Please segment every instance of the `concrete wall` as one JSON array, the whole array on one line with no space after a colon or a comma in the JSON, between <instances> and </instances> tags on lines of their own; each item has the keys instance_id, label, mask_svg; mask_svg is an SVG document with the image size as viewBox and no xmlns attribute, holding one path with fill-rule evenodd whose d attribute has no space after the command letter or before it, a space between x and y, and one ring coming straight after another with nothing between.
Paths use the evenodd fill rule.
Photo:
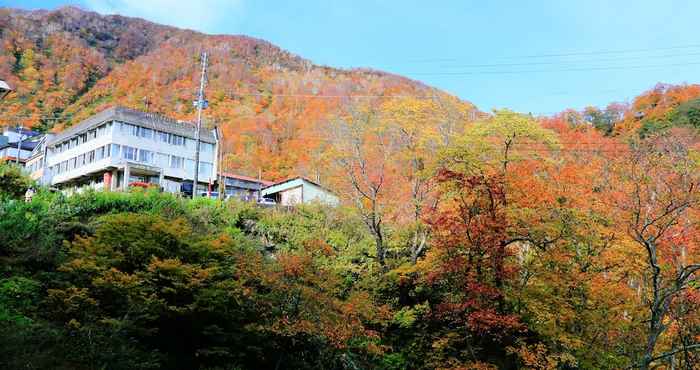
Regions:
<instances>
[{"instance_id":1,"label":"concrete wall","mask_svg":"<svg viewBox=\"0 0 700 370\"><path fill-rule=\"evenodd\" d=\"M280 192L280 204L286 206L291 206L302 203L304 201L303 194L303 186L298 186L298 187L290 189Z\"/></svg>"},{"instance_id":2,"label":"concrete wall","mask_svg":"<svg viewBox=\"0 0 700 370\"><path fill-rule=\"evenodd\" d=\"M120 150L116 156L113 150L110 157L58 174L52 170L50 184L57 185L78 178L87 174L106 170L124 165L127 161L124 157L123 146L128 146L133 148L147 150L153 153L152 161L144 164L148 166L162 168L164 176L179 179L192 180L194 176L195 143L193 139L185 138L185 145L176 145L160 141L158 137L145 138L132 135L129 129L124 129L121 122L113 121L111 127L102 135L62 152L55 150L56 143L51 144L48 151L47 166L51 167L106 145L116 144L120 146ZM204 183L216 180L215 171L216 147L209 143L211 150L200 152L200 171L199 181ZM184 168L170 168L171 156L183 158ZM175 189L175 184L168 183L168 190ZM128 162L139 162L138 154L136 159L129 159ZM210 169L205 172L201 170L205 165Z\"/></svg>"},{"instance_id":3,"label":"concrete wall","mask_svg":"<svg viewBox=\"0 0 700 370\"><path fill-rule=\"evenodd\" d=\"M334 206L339 204L339 198L335 195L320 187L314 184L305 181L303 188L303 198L305 203L313 202L316 201Z\"/></svg>"},{"instance_id":4,"label":"concrete wall","mask_svg":"<svg viewBox=\"0 0 700 370\"><path fill-rule=\"evenodd\" d=\"M262 191L263 196L275 194L279 194L281 205L291 205L303 202L304 203L319 202L331 205L335 205L339 204L339 198L325 189L306 180L300 178L270 186Z\"/></svg>"}]
</instances>

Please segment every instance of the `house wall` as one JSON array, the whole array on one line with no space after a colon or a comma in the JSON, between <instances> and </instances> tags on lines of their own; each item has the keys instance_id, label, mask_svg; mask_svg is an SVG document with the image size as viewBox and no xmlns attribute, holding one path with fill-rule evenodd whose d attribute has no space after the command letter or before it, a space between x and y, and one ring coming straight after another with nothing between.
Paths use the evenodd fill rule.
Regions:
<instances>
[{"instance_id":1,"label":"house wall","mask_svg":"<svg viewBox=\"0 0 700 370\"><path fill-rule=\"evenodd\" d=\"M303 195L304 203L307 203L316 201L334 206L339 204L339 198L333 194L320 187L310 183L305 182L303 188Z\"/></svg>"},{"instance_id":2,"label":"house wall","mask_svg":"<svg viewBox=\"0 0 700 370\"><path fill-rule=\"evenodd\" d=\"M262 191L263 196L275 194L280 194L280 204L286 206L301 203L308 203L316 201L331 205L335 205L339 204L339 198L333 194L321 187L302 179L297 179L287 182L271 186ZM293 198L297 200L294 202L289 201Z\"/></svg>"},{"instance_id":3,"label":"house wall","mask_svg":"<svg viewBox=\"0 0 700 370\"><path fill-rule=\"evenodd\" d=\"M0 150L0 158L10 157L15 158L19 157L18 156L18 151L15 143L15 147L7 147L3 149ZM19 149L19 156L20 160L25 160L30 157L31 153L31 151Z\"/></svg>"},{"instance_id":4,"label":"house wall","mask_svg":"<svg viewBox=\"0 0 700 370\"><path fill-rule=\"evenodd\" d=\"M280 192L280 204L286 206L291 206L302 203L306 200L303 197L303 186L298 186L298 187L290 189Z\"/></svg>"}]
</instances>

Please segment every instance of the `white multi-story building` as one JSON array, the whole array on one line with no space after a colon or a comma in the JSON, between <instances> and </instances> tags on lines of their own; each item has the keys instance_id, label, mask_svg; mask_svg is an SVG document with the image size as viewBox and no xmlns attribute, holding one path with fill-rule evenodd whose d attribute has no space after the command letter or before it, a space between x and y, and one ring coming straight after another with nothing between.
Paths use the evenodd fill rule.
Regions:
<instances>
[{"instance_id":1,"label":"white multi-story building","mask_svg":"<svg viewBox=\"0 0 700 370\"><path fill-rule=\"evenodd\" d=\"M170 192L179 192L182 182L193 182L195 163L195 127L192 123L175 120L156 114L143 112L120 107L115 107L103 111L56 135L48 135L35 150L27 165L34 178L43 184L63 188L68 188L88 186L98 189L113 190L125 189L136 183L155 184ZM217 170L216 165L218 142L215 130L202 130L200 134L200 152L198 184L198 191L206 191L207 185L215 182Z\"/></svg>"}]
</instances>

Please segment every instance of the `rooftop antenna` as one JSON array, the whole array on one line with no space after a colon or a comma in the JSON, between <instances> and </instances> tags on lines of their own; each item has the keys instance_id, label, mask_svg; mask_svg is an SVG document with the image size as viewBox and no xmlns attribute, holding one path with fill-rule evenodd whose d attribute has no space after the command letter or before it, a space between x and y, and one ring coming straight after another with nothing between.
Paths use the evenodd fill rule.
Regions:
<instances>
[{"instance_id":1,"label":"rooftop antenna","mask_svg":"<svg viewBox=\"0 0 700 370\"><path fill-rule=\"evenodd\" d=\"M207 60L208 56L206 52L203 52L201 56L201 72L200 85L197 100L193 103L197 109L197 118L195 136L196 147L195 151L194 168L193 188L192 195L194 199L197 195L198 175L199 169L200 147L200 135L202 115L202 110L207 107L208 103L204 98L204 91L206 76Z\"/></svg>"}]
</instances>

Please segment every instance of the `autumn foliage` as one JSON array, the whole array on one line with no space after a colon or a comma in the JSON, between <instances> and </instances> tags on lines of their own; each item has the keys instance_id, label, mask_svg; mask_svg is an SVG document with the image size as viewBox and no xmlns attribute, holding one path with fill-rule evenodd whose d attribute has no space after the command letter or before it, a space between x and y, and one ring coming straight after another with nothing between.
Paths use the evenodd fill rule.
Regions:
<instances>
[{"instance_id":1,"label":"autumn foliage","mask_svg":"<svg viewBox=\"0 0 700 370\"><path fill-rule=\"evenodd\" d=\"M333 189L342 199L341 206L301 205L292 209L263 209L238 201L191 200L135 186L131 193L84 192L68 196L42 188L29 203L20 198L31 181L10 164L0 164L0 360L2 368L113 369L170 368L197 369L694 369L700 362L700 93L699 85L658 85L629 102L539 117L503 109L484 114L469 103L405 78L368 70L345 71L316 66L260 40L239 36L209 36L118 16L105 17L71 8L48 12L0 11L0 74L18 89L0 108L1 117L44 130L60 130L110 105L121 104L190 120L200 50L210 51L207 124L224 128L224 167L273 179L302 174Z\"/></svg>"}]
</instances>

